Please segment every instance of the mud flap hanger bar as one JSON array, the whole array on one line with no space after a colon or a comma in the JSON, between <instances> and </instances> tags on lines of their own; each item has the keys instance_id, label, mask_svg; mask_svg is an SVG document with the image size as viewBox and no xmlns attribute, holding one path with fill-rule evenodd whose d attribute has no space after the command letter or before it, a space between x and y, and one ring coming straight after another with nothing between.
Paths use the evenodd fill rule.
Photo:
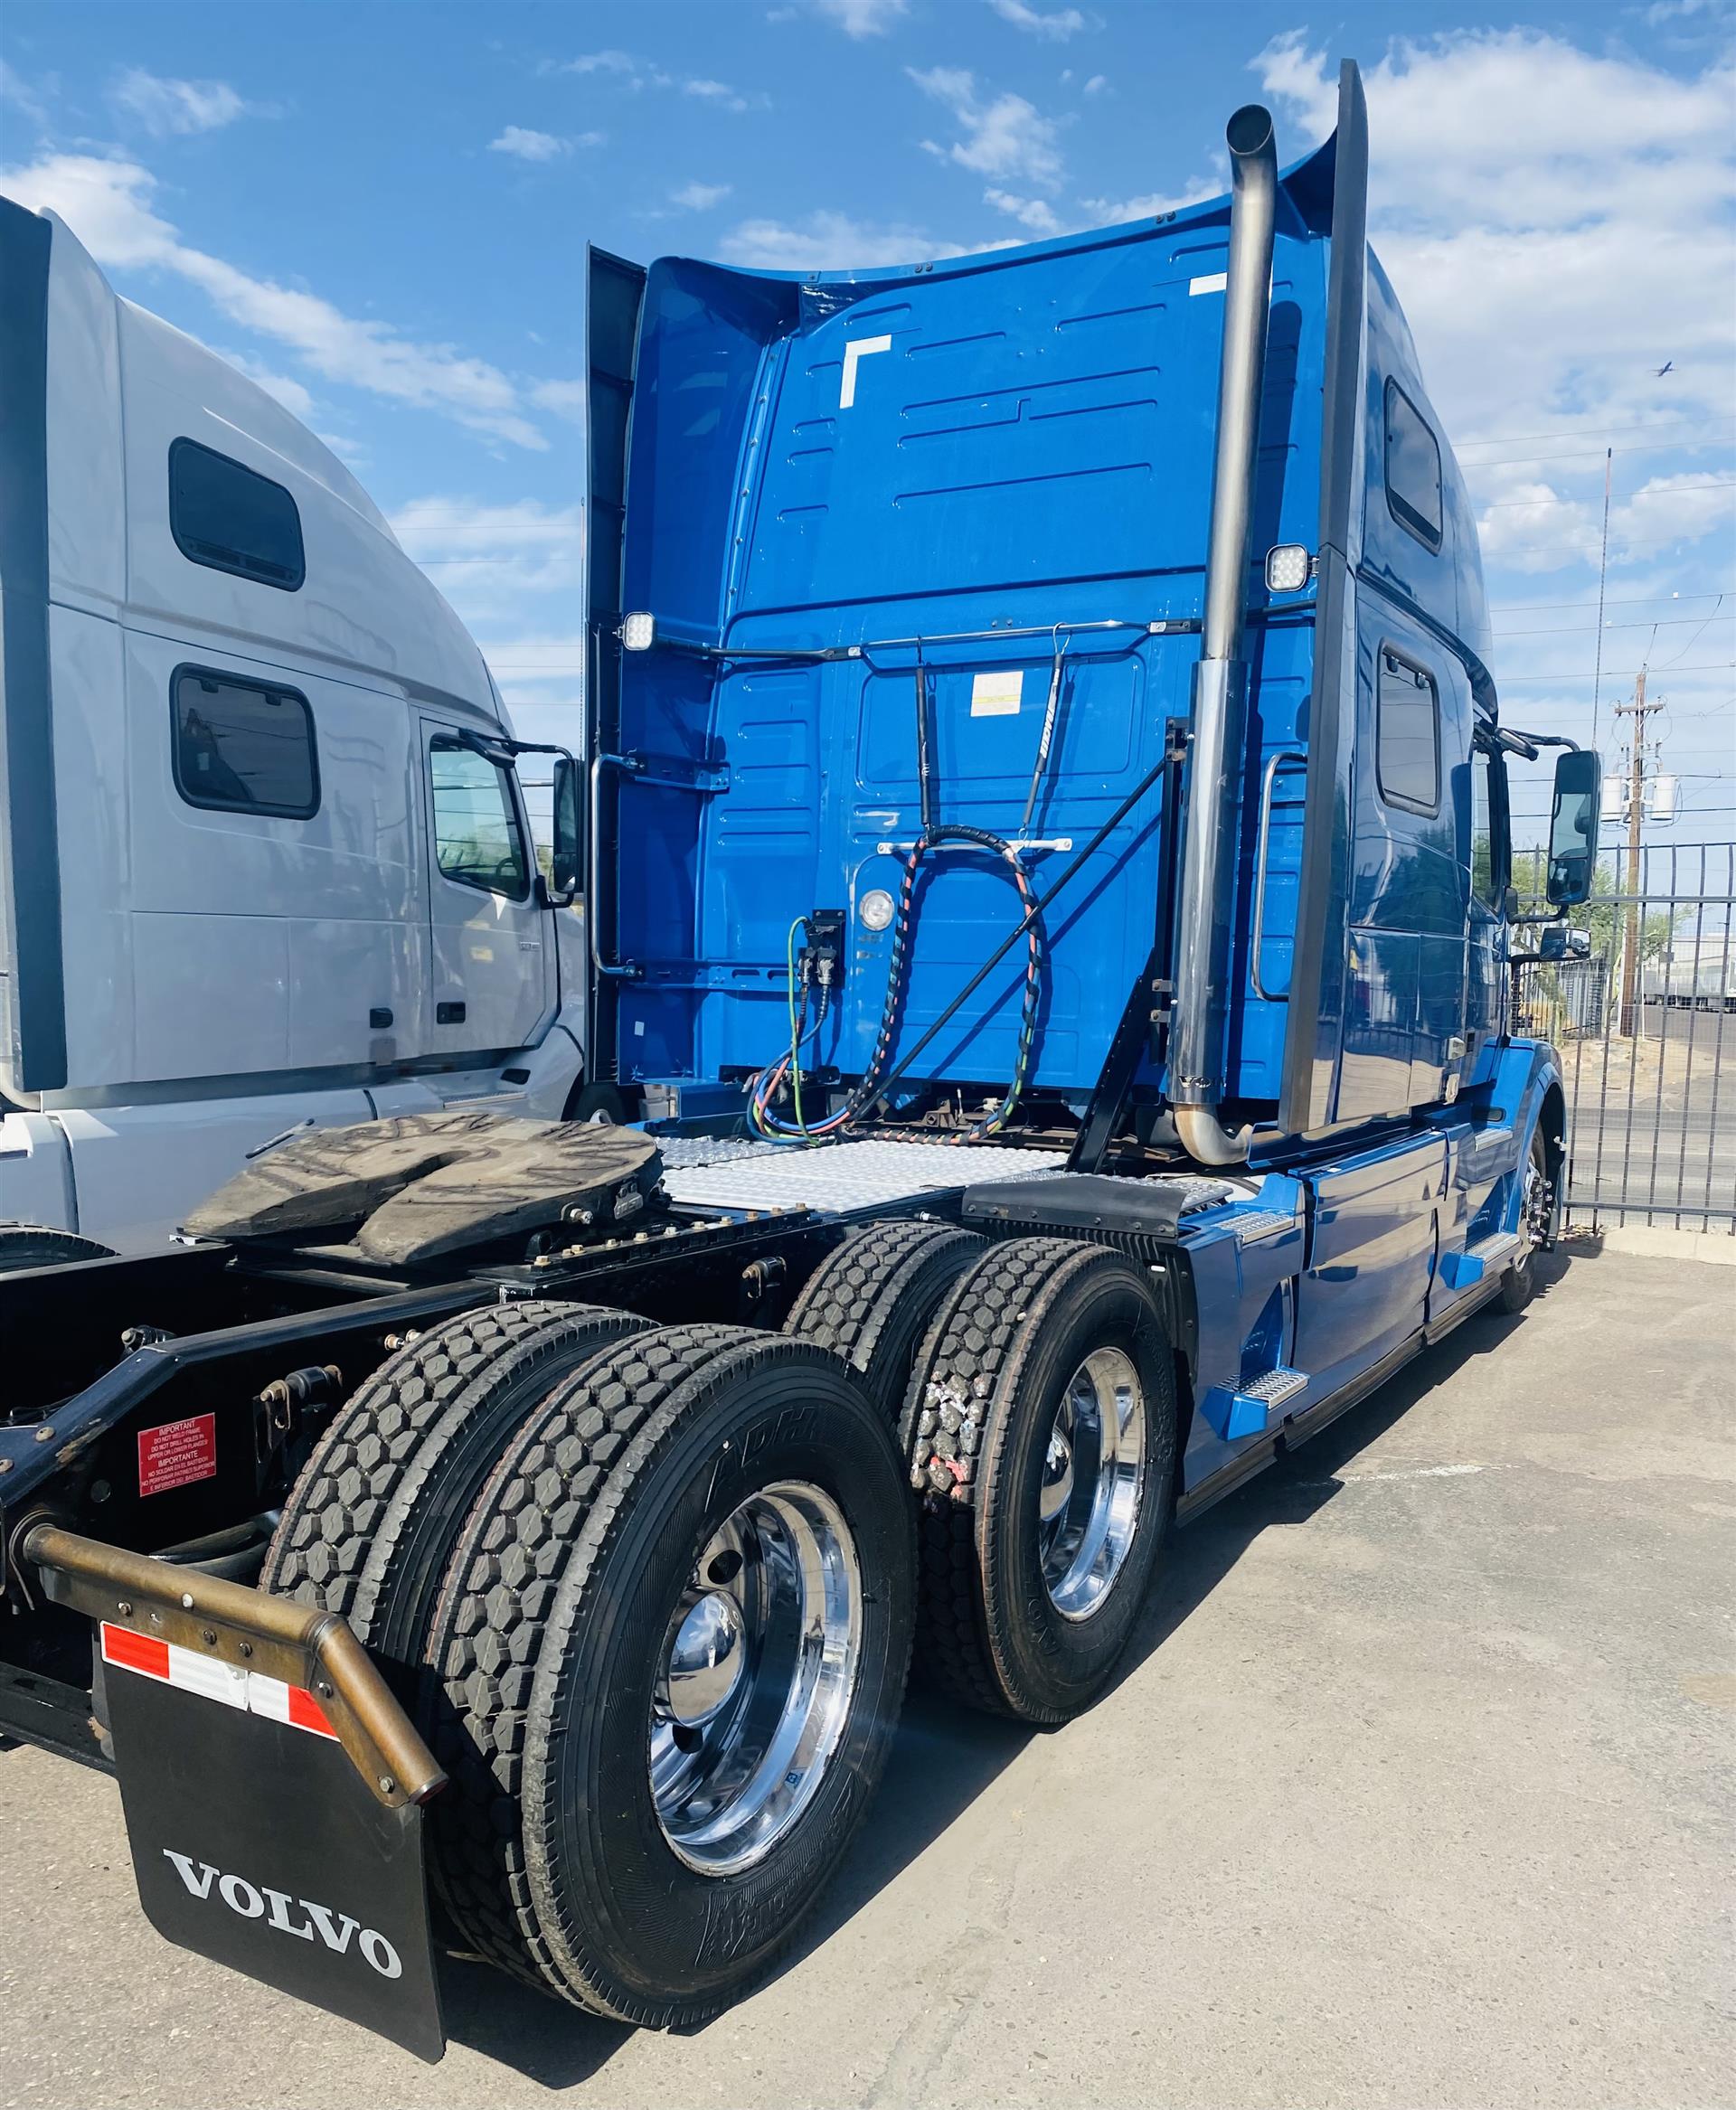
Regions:
<instances>
[{"instance_id":1,"label":"mud flap hanger bar","mask_svg":"<svg viewBox=\"0 0 1736 2110\"><path fill-rule=\"evenodd\" d=\"M302 1688L314 1695L335 1736L377 1801L390 1807L425 1802L447 1783L445 1775L346 1620L336 1615L91 1540L43 1522L24 1533L20 1562L38 1568L48 1599L111 1626L119 1626L219 1663Z\"/></svg>"}]
</instances>

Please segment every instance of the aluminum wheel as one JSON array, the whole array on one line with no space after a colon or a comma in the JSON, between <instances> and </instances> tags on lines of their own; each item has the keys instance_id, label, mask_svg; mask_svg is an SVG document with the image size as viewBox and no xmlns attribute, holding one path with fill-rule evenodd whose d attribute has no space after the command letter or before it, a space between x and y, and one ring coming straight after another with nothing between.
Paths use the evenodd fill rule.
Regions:
<instances>
[{"instance_id":1,"label":"aluminum wheel","mask_svg":"<svg viewBox=\"0 0 1736 2110\"><path fill-rule=\"evenodd\" d=\"M1104 1348L1090 1353L1064 1386L1050 1430L1039 1496L1039 1541L1043 1579L1051 1599L1063 1617L1082 1621L1097 1610L1116 1582L1135 1537L1145 1480L1146 1402L1136 1366L1119 1349Z\"/></svg>"},{"instance_id":2,"label":"aluminum wheel","mask_svg":"<svg viewBox=\"0 0 1736 2110\"><path fill-rule=\"evenodd\" d=\"M653 1701L648 1765L658 1822L672 1849L689 1867L713 1876L737 1872L760 1862L808 1807L843 1732L858 1674L863 1596L855 1543L836 1503L811 1483L785 1482L764 1487L734 1511L703 1549L667 1628Z\"/></svg>"},{"instance_id":3,"label":"aluminum wheel","mask_svg":"<svg viewBox=\"0 0 1736 2110\"><path fill-rule=\"evenodd\" d=\"M1519 1228L1522 1245L1512 1265L1517 1269L1528 1269L1536 1251L1542 1248L1547 1237L1552 1199L1545 1172L1534 1149L1528 1158L1522 1196Z\"/></svg>"}]
</instances>

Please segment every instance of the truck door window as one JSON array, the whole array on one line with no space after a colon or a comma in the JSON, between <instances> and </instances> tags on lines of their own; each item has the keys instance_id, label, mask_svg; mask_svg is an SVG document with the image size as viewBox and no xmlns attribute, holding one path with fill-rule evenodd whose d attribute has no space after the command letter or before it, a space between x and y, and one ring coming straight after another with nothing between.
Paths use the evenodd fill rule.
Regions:
<instances>
[{"instance_id":1,"label":"truck door window","mask_svg":"<svg viewBox=\"0 0 1736 2110\"><path fill-rule=\"evenodd\" d=\"M1482 747L1475 747L1471 758L1471 881L1474 896L1498 913L1508 881L1509 855L1505 774L1501 763Z\"/></svg>"},{"instance_id":2,"label":"truck door window","mask_svg":"<svg viewBox=\"0 0 1736 2110\"><path fill-rule=\"evenodd\" d=\"M1431 550L1439 550L1442 538L1441 467L1439 443L1425 419L1394 381L1388 380L1385 393L1385 476L1390 509L1402 526Z\"/></svg>"},{"instance_id":3,"label":"truck door window","mask_svg":"<svg viewBox=\"0 0 1736 2110\"><path fill-rule=\"evenodd\" d=\"M183 666L173 677L173 768L177 789L184 800L195 806L298 819L312 817L320 800L313 717L306 699L292 690L245 682L209 670Z\"/></svg>"},{"instance_id":4,"label":"truck door window","mask_svg":"<svg viewBox=\"0 0 1736 2110\"><path fill-rule=\"evenodd\" d=\"M172 442L168 457L170 526L178 549L193 562L288 591L298 590L305 579L305 554L297 508L289 491L243 465L184 437Z\"/></svg>"},{"instance_id":5,"label":"truck door window","mask_svg":"<svg viewBox=\"0 0 1736 2110\"><path fill-rule=\"evenodd\" d=\"M436 859L439 871L448 879L520 900L528 895L528 864L508 773L476 751L451 741L435 740L429 749Z\"/></svg>"},{"instance_id":6,"label":"truck door window","mask_svg":"<svg viewBox=\"0 0 1736 2110\"><path fill-rule=\"evenodd\" d=\"M1420 813L1435 814L1439 805L1439 741L1438 691L1430 674L1390 647L1382 647L1379 656L1377 713L1377 767L1381 796L1388 805Z\"/></svg>"}]
</instances>

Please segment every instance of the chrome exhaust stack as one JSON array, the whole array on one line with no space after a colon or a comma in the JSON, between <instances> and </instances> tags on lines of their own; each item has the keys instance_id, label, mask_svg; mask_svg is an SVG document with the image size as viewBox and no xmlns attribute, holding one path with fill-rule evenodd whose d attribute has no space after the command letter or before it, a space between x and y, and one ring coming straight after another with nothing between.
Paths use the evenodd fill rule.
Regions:
<instances>
[{"instance_id":1,"label":"chrome exhaust stack","mask_svg":"<svg viewBox=\"0 0 1736 2110\"><path fill-rule=\"evenodd\" d=\"M1229 254L1201 658L1194 672L1190 740L1190 792L1180 891L1178 950L1169 1063L1174 1117L1183 1144L1200 1163L1221 1165L1244 1162L1253 1130L1226 1131L1216 1116L1224 1081L1222 1058L1234 895L1239 797L1248 675L1242 655L1246 587L1274 248L1277 168L1272 118L1263 107L1250 104L1235 112L1225 129L1232 172Z\"/></svg>"}]
</instances>

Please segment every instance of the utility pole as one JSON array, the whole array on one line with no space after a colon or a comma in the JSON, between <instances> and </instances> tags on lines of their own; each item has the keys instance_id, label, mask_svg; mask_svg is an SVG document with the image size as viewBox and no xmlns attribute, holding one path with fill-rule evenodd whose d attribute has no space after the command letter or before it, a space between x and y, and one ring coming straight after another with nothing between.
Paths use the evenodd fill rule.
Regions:
<instances>
[{"instance_id":1,"label":"utility pole","mask_svg":"<svg viewBox=\"0 0 1736 2110\"><path fill-rule=\"evenodd\" d=\"M1646 702L1646 671L1643 666L1637 675L1633 702L1615 706L1615 716L1631 716L1634 720L1628 800L1628 848L1626 891L1628 897L1623 952L1618 1031L1629 1038L1635 1031L1642 925L1640 895L1641 881L1641 833L1645 784L1645 723L1648 714L1663 707L1660 702Z\"/></svg>"}]
</instances>

